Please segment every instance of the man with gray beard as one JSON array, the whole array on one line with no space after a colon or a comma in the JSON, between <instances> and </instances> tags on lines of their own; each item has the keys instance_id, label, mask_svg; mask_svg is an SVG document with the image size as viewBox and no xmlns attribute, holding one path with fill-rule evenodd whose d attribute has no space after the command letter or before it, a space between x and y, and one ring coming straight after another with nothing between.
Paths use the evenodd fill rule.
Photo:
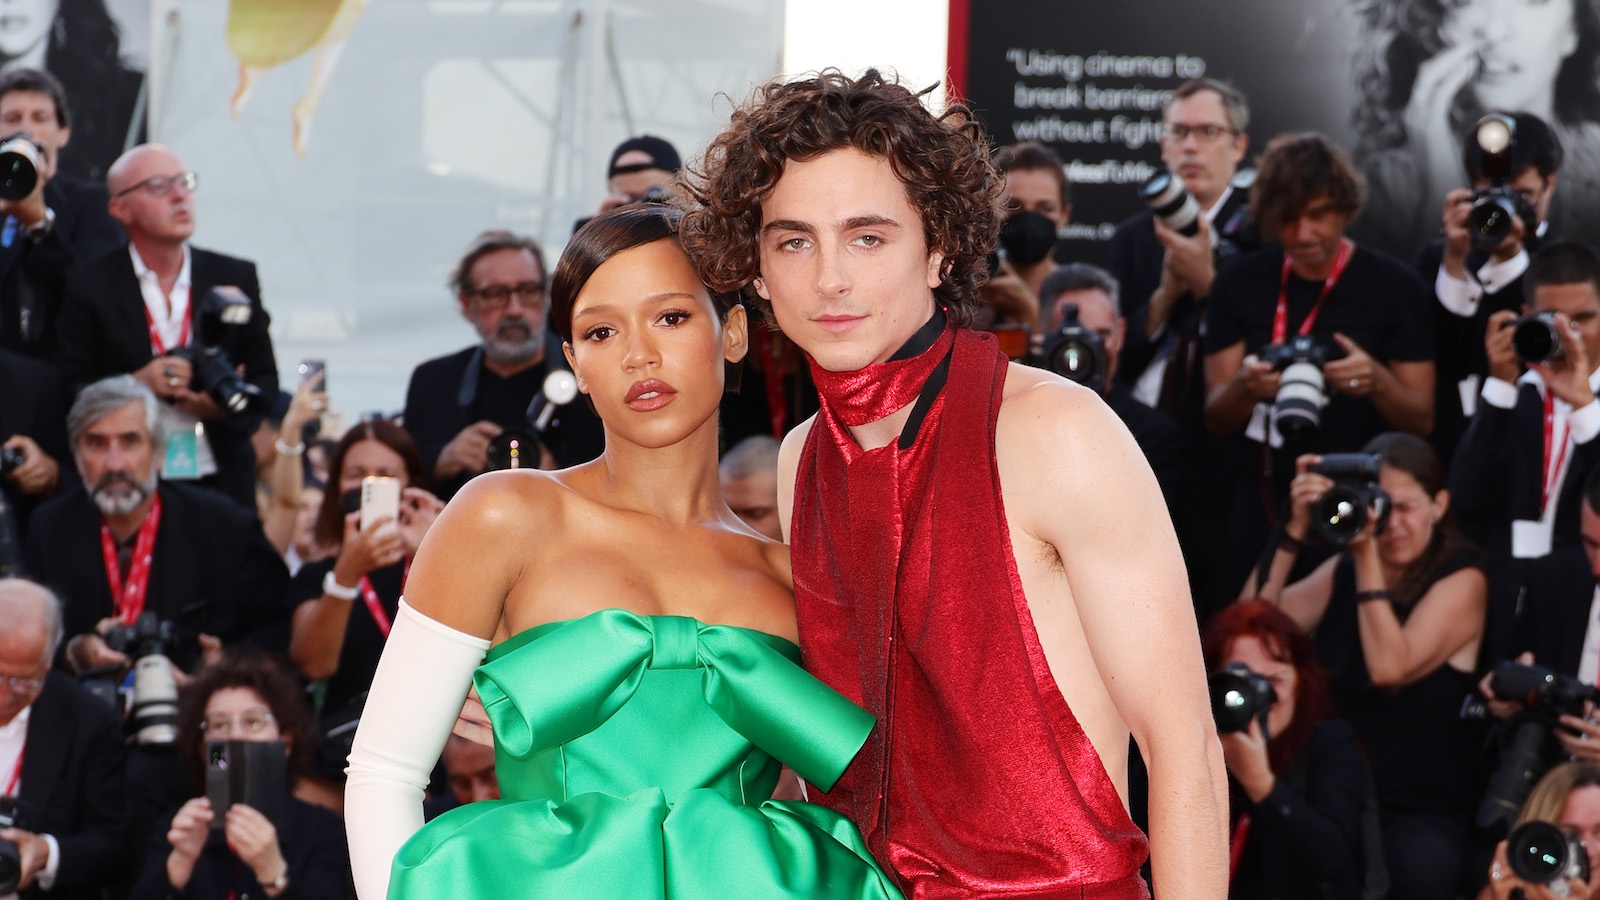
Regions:
<instances>
[{"instance_id":1,"label":"man with gray beard","mask_svg":"<svg viewBox=\"0 0 1600 900\"><path fill-rule=\"evenodd\" d=\"M132 664L129 655L111 648L103 636L111 625L134 622L145 611L174 626L178 639L166 650L176 667L190 673L207 657L241 642L273 651L287 648L288 611L283 602L289 573L250 512L217 492L158 478L166 438L159 427L159 402L149 388L129 374L94 382L80 392L67 417L69 444L84 485L36 509L24 553L29 575L63 597L66 640L62 660L74 671Z\"/></svg>"},{"instance_id":2,"label":"man with gray beard","mask_svg":"<svg viewBox=\"0 0 1600 900\"><path fill-rule=\"evenodd\" d=\"M568 369L558 338L546 328L548 280L540 247L531 239L498 229L477 235L448 279L462 314L478 333L480 344L422 363L413 372L407 394L403 424L416 442L435 494L447 501L466 481L489 468L489 444L506 429L528 430L526 412L552 368ZM586 403L578 402L559 409L543 435L543 467L566 467L594 459L604 446L600 423Z\"/></svg>"}]
</instances>

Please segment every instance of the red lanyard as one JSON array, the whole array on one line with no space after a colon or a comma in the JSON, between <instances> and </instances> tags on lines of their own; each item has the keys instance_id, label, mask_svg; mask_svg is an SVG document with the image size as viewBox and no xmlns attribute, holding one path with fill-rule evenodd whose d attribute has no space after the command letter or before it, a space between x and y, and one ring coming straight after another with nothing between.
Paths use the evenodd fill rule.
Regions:
<instances>
[{"instance_id":1,"label":"red lanyard","mask_svg":"<svg viewBox=\"0 0 1600 900\"><path fill-rule=\"evenodd\" d=\"M133 624L144 609L148 587L153 547L160 521L162 509L160 495L155 494L149 512L139 529L130 564L130 571L125 584L118 563L115 542L109 526L102 522L101 537L106 573L117 615L125 624Z\"/></svg>"},{"instance_id":2,"label":"red lanyard","mask_svg":"<svg viewBox=\"0 0 1600 900\"><path fill-rule=\"evenodd\" d=\"M1247 814L1241 814L1231 834L1229 846L1230 882L1235 875L1246 843L1246 839L1251 825L1251 817Z\"/></svg>"},{"instance_id":3,"label":"red lanyard","mask_svg":"<svg viewBox=\"0 0 1600 900\"><path fill-rule=\"evenodd\" d=\"M20 778L23 766L23 758L25 751L26 740L25 737L23 746L19 748L17 761L12 774L2 795L8 797L16 797L20 782Z\"/></svg>"},{"instance_id":4,"label":"red lanyard","mask_svg":"<svg viewBox=\"0 0 1600 900\"><path fill-rule=\"evenodd\" d=\"M1570 424L1564 421L1560 439L1559 451L1555 448L1554 409L1554 394L1547 385L1545 389L1543 427L1543 464L1542 493L1540 511L1542 515L1548 507L1569 448Z\"/></svg>"},{"instance_id":5,"label":"red lanyard","mask_svg":"<svg viewBox=\"0 0 1600 900\"><path fill-rule=\"evenodd\" d=\"M161 337L152 314L147 304L145 310L152 350L155 356L166 356L169 351ZM183 318L180 334L176 346L180 347L188 344L192 325L191 317L186 314Z\"/></svg>"},{"instance_id":6,"label":"red lanyard","mask_svg":"<svg viewBox=\"0 0 1600 900\"><path fill-rule=\"evenodd\" d=\"M366 606L384 638L388 637L392 627L392 621L384 609L368 576L363 575L359 581L358 586ZM405 560L402 578L402 592L409 573L411 559L408 555Z\"/></svg>"},{"instance_id":7,"label":"red lanyard","mask_svg":"<svg viewBox=\"0 0 1600 900\"><path fill-rule=\"evenodd\" d=\"M1347 264L1354 244L1349 240L1342 238L1333 266L1321 289L1317 301L1297 331L1299 335L1308 335L1324 301L1338 280ZM1273 324L1272 343L1282 345L1287 337L1287 293L1293 260L1286 253L1282 268L1281 286Z\"/></svg>"}]
</instances>

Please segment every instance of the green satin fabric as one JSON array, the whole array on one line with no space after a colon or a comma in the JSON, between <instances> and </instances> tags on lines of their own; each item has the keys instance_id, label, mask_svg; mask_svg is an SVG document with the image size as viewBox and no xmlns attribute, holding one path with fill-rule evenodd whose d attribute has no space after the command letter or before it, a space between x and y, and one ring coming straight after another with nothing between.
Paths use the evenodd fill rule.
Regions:
<instances>
[{"instance_id":1,"label":"green satin fabric","mask_svg":"<svg viewBox=\"0 0 1600 900\"><path fill-rule=\"evenodd\" d=\"M609 609L581 619L533 628L493 648L474 678L494 729L501 799L470 804L440 815L411 838L395 856L390 898L519 896L660 898L745 897L900 898L848 821L818 804L768 800L785 762L814 786L830 787L864 742L874 723L871 716L799 668L799 648L771 634L677 617L645 617Z\"/></svg>"}]
</instances>

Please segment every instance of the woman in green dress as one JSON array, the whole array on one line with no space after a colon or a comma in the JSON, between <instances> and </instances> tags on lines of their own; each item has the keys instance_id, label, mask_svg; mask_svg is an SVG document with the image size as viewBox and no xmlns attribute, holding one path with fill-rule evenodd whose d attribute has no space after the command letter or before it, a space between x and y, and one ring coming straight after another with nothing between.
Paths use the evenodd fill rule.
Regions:
<instances>
[{"instance_id":1,"label":"woman in green dress","mask_svg":"<svg viewBox=\"0 0 1600 900\"><path fill-rule=\"evenodd\" d=\"M826 790L844 769L872 728L872 717L800 669L787 547L755 534L730 511L719 489L717 411L728 367L746 352L746 314L734 298L708 292L676 240L677 212L659 205L633 205L600 215L574 236L557 267L550 290L552 317L581 388L605 423L606 451L592 463L557 472L515 470L479 476L448 504L420 548L351 753L346 808L356 886L361 898L449 896L899 898L849 822L817 804L770 800L782 763ZM493 728L502 800L467 804L421 827L421 790L468 690L475 683Z\"/></svg>"}]
</instances>

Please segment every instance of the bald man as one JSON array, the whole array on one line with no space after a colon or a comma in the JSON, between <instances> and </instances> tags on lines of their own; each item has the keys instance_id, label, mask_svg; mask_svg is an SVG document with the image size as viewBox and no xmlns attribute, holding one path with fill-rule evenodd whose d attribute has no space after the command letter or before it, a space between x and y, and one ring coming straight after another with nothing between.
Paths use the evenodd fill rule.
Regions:
<instances>
[{"instance_id":1,"label":"bald man","mask_svg":"<svg viewBox=\"0 0 1600 900\"><path fill-rule=\"evenodd\" d=\"M126 862L128 807L124 781L125 758L119 720L113 710L49 664L62 637L61 604L46 588L22 579L0 579L0 793L15 800L2 805L14 824L0 829L0 838L16 844L21 862L20 897L59 900L90 900L119 880Z\"/></svg>"},{"instance_id":2,"label":"bald man","mask_svg":"<svg viewBox=\"0 0 1600 900\"><path fill-rule=\"evenodd\" d=\"M171 436L161 476L170 481L191 481L219 490L249 508L254 508L255 457L249 441L260 415L228 416L193 377L193 366L178 350L202 340L196 310L216 288L236 287L250 299L253 313L247 323L226 327L218 342L232 368L243 364L245 378L269 397L276 396L279 378L254 263L191 246L197 218L195 201L198 179L171 150L158 144L144 144L127 151L107 171L108 211L128 232L127 245L68 269L52 357L73 389L112 375L132 373L163 400L163 424Z\"/></svg>"}]
</instances>

